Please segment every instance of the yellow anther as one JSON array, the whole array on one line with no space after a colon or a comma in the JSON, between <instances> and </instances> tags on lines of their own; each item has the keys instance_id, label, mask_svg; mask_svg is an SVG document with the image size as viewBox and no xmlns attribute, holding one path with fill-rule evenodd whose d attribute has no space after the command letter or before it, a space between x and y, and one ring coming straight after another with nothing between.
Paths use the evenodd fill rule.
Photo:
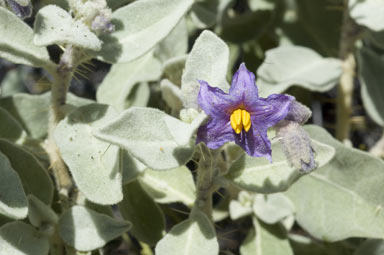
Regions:
<instances>
[{"instance_id":1,"label":"yellow anther","mask_svg":"<svg viewBox=\"0 0 384 255\"><path fill-rule=\"evenodd\" d=\"M250 114L246 110L238 109L237 109L231 114L230 119L231 126L236 133L239 134L240 134L244 126L244 130L247 132L248 132L251 126Z\"/></svg>"}]
</instances>

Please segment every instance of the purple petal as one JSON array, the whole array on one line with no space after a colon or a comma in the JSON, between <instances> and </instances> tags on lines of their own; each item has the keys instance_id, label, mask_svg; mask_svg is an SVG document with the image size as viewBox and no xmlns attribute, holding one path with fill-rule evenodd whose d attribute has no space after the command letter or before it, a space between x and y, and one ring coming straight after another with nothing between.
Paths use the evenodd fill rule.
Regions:
<instances>
[{"instance_id":1,"label":"purple petal","mask_svg":"<svg viewBox=\"0 0 384 255\"><path fill-rule=\"evenodd\" d=\"M203 81L199 81L200 85L201 84L198 96L198 101L199 105L204 111L208 115L215 117L222 117L226 116L228 120L230 115L234 109L234 104L229 95L225 93L220 89L215 87L211 87L207 82Z\"/></svg>"},{"instance_id":2,"label":"purple petal","mask_svg":"<svg viewBox=\"0 0 384 255\"><path fill-rule=\"evenodd\" d=\"M197 134L196 144L203 142L207 145L208 148L215 149L219 148L227 142L232 141L236 138L234 138L235 135L228 118L212 118L206 125L199 127Z\"/></svg>"},{"instance_id":3,"label":"purple petal","mask_svg":"<svg viewBox=\"0 0 384 255\"><path fill-rule=\"evenodd\" d=\"M291 96L287 95L277 94L273 94L266 98L259 98L259 100L250 107L248 109L251 115L252 122L252 126L260 126L269 127L273 126L286 117L288 113L291 103L295 98Z\"/></svg>"},{"instance_id":4,"label":"purple petal","mask_svg":"<svg viewBox=\"0 0 384 255\"><path fill-rule=\"evenodd\" d=\"M255 75L247 69L244 63L242 63L237 71L233 77L231 86L229 90L229 93L232 98L238 102L244 105L245 108L248 108L248 105L254 104L258 99L258 90L255 83Z\"/></svg>"},{"instance_id":5,"label":"purple petal","mask_svg":"<svg viewBox=\"0 0 384 255\"><path fill-rule=\"evenodd\" d=\"M267 158L272 163L271 152L271 144L267 136L267 128L259 127L253 127L247 132L243 131L238 135L236 135L235 142L237 144L245 150L250 156L257 157L263 157Z\"/></svg>"}]
</instances>

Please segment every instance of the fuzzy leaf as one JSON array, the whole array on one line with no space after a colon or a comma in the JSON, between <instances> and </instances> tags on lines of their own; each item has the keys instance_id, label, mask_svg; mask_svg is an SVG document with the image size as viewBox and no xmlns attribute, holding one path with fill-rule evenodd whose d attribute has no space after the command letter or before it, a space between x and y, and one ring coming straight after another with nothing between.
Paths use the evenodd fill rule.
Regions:
<instances>
[{"instance_id":1,"label":"fuzzy leaf","mask_svg":"<svg viewBox=\"0 0 384 255\"><path fill-rule=\"evenodd\" d=\"M274 224L284 219L285 218L294 214L295 210L294 206L292 202L285 194L281 193L276 193L267 195L261 194L256 194L255 199L253 206L253 210L255 214L259 219L268 224Z\"/></svg>"},{"instance_id":2,"label":"fuzzy leaf","mask_svg":"<svg viewBox=\"0 0 384 255\"><path fill-rule=\"evenodd\" d=\"M384 181L384 165L383 161L359 150L350 148L343 145L337 141L322 128L315 126L310 126L305 129L315 139L321 140L336 149L335 157L328 164L305 176L293 185L286 193L296 206L296 218L299 224L314 237L324 240L332 242L352 237L382 238L384 235L384 216L381 212L384 201L382 194L382 184Z\"/></svg>"},{"instance_id":3,"label":"fuzzy leaf","mask_svg":"<svg viewBox=\"0 0 384 255\"><path fill-rule=\"evenodd\" d=\"M52 227L58 223L58 217L54 211L48 206L33 195L28 195L28 203L29 205L28 210L29 208L28 218L31 224L36 227L42 229L47 228L49 223Z\"/></svg>"},{"instance_id":4,"label":"fuzzy leaf","mask_svg":"<svg viewBox=\"0 0 384 255\"><path fill-rule=\"evenodd\" d=\"M131 225L129 222L118 220L102 214L100 214L84 207L80 206L75 206L63 213L59 221L59 232L62 239L69 245L80 251L88 251L100 248L106 244L109 241L119 236L130 229Z\"/></svg>"},{"instance_id":5,"label":"fuzzy leaf","mask_svg":"<svg viewBox=\"0 0 384 255\"><path fill-rule=\"evenodd\" d=\"M9 140L13 142L21 141L25 138L27 134L26 133L23 129L22 127L14 117L5 110L2 108L0 108L0 123L2 123L2 125L0 125L0 138L3 138Z\"/></svg>"},{"instance_id":6,"label":"fuzzy leaf","mask_svg":"<svg viewBox=\"0 0 384 255\"><path fill-rule=\"evenodd\" d=\"M34 43L39 46L46 46L55 44L60 45L71 44L78 47L97 51L101 49L101 43L97 36L93 33L90 30L82 21L73 19L69 13L63 9L55 5L48 5L39 10L36 16L34 27Z\"/></svg>"},{"instance_id":7,"label":"fuzzy leaf","mask_svg":"<svg viewBox=\"0 0 384 255\"><path fill-rule=\"evenodd\" d=\"M33 43L33 30L25 23L14 14L2 7L0 7L0 57L15 63L29 65L39 67L50 66L54 64L50 60L47 49L44 47L35 46Z\"/></svg>"},{"instance_id":8,"label":"fuzzy leaf","mask_svg":"<svg viewBox=\"0 0 384 255\"><path fill-rule=\"evenodd\" d=\"M188 219L176 225L160 240L156 246L155 251L157 255L194 255L198 254L211 255L219 255L219 248L214 227L206 215L200 212L197 212Z\"/></svg>"},{"instance_id":9,"label":"fuzzy leaf","mask_svg":"<svg viewBox=\"0 0 384 255\"><path fill-rule=\"evenodd\" d=\"M356 23L360 25L365 26L374 31L380 31L384 30L384 18L382 14L384 11L384 7L381 1L373 0L349 0L348 4L350 16L354 19Z\"/></svg>"},{"instance_id":10,"label":"fuzzy leaf","mask_svg":"<svg viewBox=\"0 0 384 255\"><path fill-rule=\"evenodd\" d=\"M129 62L139 57L147 52L168 35L191 6L194 0L165 0L161 1L155 0L142 0L134 2L115 11L112 15L113 21L116 27L116 31L109 35L105 35L101 37L103 41L102 49L99 55L104 61L114 63Z\"/></svg>"},{"instance_id":11,"label":"fuzzy leaf","mask_svg":"<svg viewBox=\"0 0 384 255\"><path fill-rule=\"evenodd\" d=\"M353 254L354 255L367 255L365 254L374 255L379 255L384 254L384 241L381 239L368 239L363 242Z\"/></svg>"},{"instance_id":12,"label":"fuzzy leaf","mask_svg":"<svg viewBox=\"0 0 384 255\"><path fill-rule=\"evenodd\" d=\"M337 84L342 71L341 62L340 60L332 58L324 58L311 49L299 46L283 46L266 51L266 57L264 62L257 71L257 85L261 88L260 93L262 96L266 96L276 93L280 93L292 86L300 86L310 90L322 92L327 91L334 87Z\"/></svg>"}]
</instances>

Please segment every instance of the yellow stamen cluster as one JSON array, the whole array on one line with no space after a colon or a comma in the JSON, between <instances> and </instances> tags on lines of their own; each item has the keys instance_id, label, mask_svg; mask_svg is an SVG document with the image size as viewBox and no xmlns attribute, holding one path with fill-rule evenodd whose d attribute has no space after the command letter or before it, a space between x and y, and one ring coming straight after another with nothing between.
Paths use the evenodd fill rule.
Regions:
<instances>
[{"instance_id":1,"label":"yellow stamen cluster","mask_svg":"<svg viewBox=\"0 0 384 255\"><path fill-rule=\"evenodd\" d=\"M239 134L240 134L243 128L244 128L245 131L248 132L251 126L251 122L250 113L245 110L241 109L237 109L231 114L230 119L231 126L236 133Z\"/></svg>"}]
</instances>

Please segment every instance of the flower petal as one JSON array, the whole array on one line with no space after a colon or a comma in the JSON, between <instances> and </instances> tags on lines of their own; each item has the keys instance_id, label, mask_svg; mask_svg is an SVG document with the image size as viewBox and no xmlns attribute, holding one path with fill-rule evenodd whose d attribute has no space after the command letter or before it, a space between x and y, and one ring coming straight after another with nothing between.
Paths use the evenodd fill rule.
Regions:
<instances>
[{"instance_id":1,"label":"flower petal","mask_svg":"<svg viewBox=\"0 0 384 255\"><path fill-rule=\"evenodd\" d=\"M238 135L236 135L235 142L237 144L245 150L250 156L257 157L263 157L267 158L272 163L271 152L271 144L267 136L267 128L253 127L247 132L243 131Z\"/></svg>"},{"instance_id":2,"label":"flower petal","mask_svg":"<svg viewBox=\"0 0 384 255\"><path fill-rule=\"evenodd\" d=\"M206 125L202 126L198 129L197 135L196 144L203 142L207 145L208 148L215 149L219 148L227 142L235 140L235 135L234 131L231 126L229 119L225 118L212 118Z\"/></svg>"},{"instance_id":3,"label":"flower petal","mask_svg":"<svg viewBox=\"0 0 384 255\"><path fill-rule=\"evenodd\" d=\"M247 69L244 63L242 63L237 71L234 75L232 79L232 83L229 91L229 95L240 104L242 103L247 110L248 106L254 104L258 99L258 91L257 87L255 83L255 75Z\"/></svg>"},{"instance_id":4,"label":"flower petal","mask_svg":"<svg viewBox=\"0 0 384 255\"><path fill-rule=\"evenodd\" d=\"M229 122L229 116L234 109L235 106L229 95L225 93L220 89L216 87L211 87L207 82L203 81L199 81L200 85L200 88L198 96L198 101L199 105L204 111L208 115L215 117L222 117L227 116Z\"/></svg>"},{"instance_id":5,"label":"flower petal","mask_svg":"<svg viewBox=\"0 0 384 255\"><path fill-rule=\"evenodd\" d=\"M259 98L259 100L247 109L250 111L253 126L261 126L270 127L276 125L279 121L283 119L287 116L291 102L296 99L293 96L278 94L273 94L266 98Z\"/></svg>"}]
</instances>

